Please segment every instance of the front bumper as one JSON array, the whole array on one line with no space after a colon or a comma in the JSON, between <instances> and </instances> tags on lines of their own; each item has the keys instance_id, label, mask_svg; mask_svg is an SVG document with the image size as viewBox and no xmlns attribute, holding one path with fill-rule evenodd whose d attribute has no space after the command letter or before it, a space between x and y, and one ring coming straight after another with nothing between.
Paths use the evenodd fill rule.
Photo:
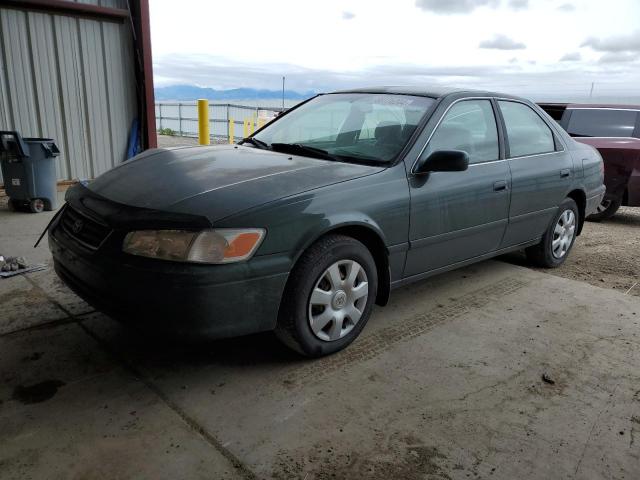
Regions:
<instances>
[{"instance_id":1,"label":"front bumper","mask_svg":"<svg viewBox=\"0 0 640 480\"><path fill-rule=\"evenodd\" d=\"M64 283L95 308L127 324L139 327L152 333L177 335L183 338L219 338L237 336L275 329L279 307L291 262L287 255L270 255L255 257L247 262L223 265L209 265L178 263L132 256L106 246L94 251L85 248L60 227L58 221L51 225L49 232L49 246L53 256L55 271Z\"/></svg>"}]
</instances>

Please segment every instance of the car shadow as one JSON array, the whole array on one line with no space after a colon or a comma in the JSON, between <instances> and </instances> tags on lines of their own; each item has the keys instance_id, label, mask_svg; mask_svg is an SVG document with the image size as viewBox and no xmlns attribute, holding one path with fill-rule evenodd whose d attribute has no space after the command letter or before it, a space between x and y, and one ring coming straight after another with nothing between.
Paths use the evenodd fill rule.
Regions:
<instances>
[{"instance_id":1,"label":"car shadow","mask_svg":"<svg viewBox=\"0 0 640 480\"><path fill-rule=\"evenodd\" d=\"M604 225L608 224L617 225L625 225L640 226L640 208L636 208L630 209L631 208L619 211L612 217L601 222L600 223Z\"/></svg>"},{"instance_id":2,"label":"car shadow","mask_svg":"<svg viewBox=\"0 0 640 480\"><path fill-rule=\"evenodd\" d=\"M511 252L497 257L496 256L496 260L515 265L528 268L532 268L532 264L528 259L524 251L525 250Z\"/></svg>"},{"instance_id":3,"label":"car shadow","mask_svg":"<svg viewBox=\"0 0 640 480\"><path fill-rule=\"evenodd\" d=\"M134 365L141 365L145 367L160 368L200 367L211 366L240 367L263 365L284 365L309 360L285 347L272 332L260 333L241 337L204 341L193 341L143 332L124 326L104 315L100 320L82 324L84 328L107 350L121 359Z\"/></svg>"}]
</instances>

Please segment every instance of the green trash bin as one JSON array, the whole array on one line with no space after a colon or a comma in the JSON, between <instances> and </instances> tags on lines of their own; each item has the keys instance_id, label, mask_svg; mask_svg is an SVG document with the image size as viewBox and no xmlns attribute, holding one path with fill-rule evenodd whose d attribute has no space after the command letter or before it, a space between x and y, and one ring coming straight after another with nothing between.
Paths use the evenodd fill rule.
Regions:
<instances>
[{"instance_id":1,"label":"green trash bin","mask_svg":"<svg viewBox=\"0 0 640 480\"><path fill-rule=\"evenodd\" d=\"M52 139L40 138L22 138L17 131L0 131L0 161L6 194L9 198L9 204L11 208L16 209L27 206L33 213L38 213L44 210L53 210L57 208L57 197L55 159L59 154L59 150Z\"/></svg>"}]
</instances>

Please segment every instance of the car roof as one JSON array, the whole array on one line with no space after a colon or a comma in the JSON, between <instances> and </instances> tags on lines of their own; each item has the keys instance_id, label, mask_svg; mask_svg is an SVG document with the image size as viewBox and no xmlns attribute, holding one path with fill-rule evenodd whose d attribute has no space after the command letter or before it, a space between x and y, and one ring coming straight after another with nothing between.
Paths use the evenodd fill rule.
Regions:
<instances>
[{"instance_id":1,"label":"car roof","mask_svg":"<svg viewBox=\"0 0 640 480\"><path fill-rule=\"evenodd\" d=\"M439 98L453 94L462 94L470 96L485 96L506 98L521 99L515 96L499 93L480 90L465 89L452 87L446 87L430 85L425 86L388 86L368 87L336 91L330 93L362 93L385 94L396 94L422 96L434 98Z\"/></svg>"}]
</instances>

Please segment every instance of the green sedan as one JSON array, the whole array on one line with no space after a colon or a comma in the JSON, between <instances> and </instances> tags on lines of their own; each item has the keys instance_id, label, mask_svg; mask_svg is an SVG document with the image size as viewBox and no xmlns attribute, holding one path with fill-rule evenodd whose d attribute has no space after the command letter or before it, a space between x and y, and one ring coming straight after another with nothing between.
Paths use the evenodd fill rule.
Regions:
<instances>
[{"instance_id":1,"label":"green sedan","mask_svg":"<svg viewBox=\"0 0 640 480\"><path fill-rule=\"evenodd\" d=\"M374 304L385 305L392 289L452 269L522 248L533 262L544 267L556 267L565 261L586 217L600 204L604 193L602 159L594 148L574 141L536 105L524 99L488 92L389 87L344 91L317 96L291 109L237 145L149 150L111 170L86 186L78 184L68 191L65 206L49 228L49 242L58 276L90 304L125 323L145 330L192 338L220 338L273 330L288 346L307 356L322 356L341 350L356 339L366 325Z\"/></svg>"}]
</instances>

